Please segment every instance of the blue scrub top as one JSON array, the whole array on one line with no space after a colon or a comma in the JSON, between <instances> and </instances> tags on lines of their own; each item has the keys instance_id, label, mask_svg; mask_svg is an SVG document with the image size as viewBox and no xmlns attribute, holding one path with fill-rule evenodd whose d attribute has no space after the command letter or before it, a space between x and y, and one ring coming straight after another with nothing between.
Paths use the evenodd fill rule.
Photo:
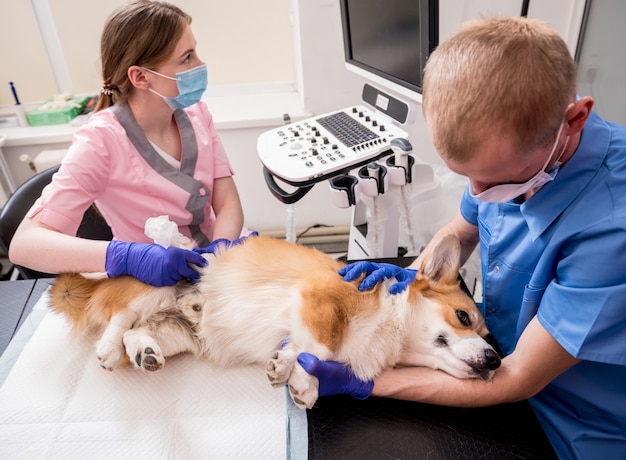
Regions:
<instances>
[{"instance_id":1,"label":"blue scrub top","mask_svg":"<svg viewBox=\"0 0 626 460\"><path fill-rule=\"evenodd\" d=\"M626 459L626 128L605 121L593 112L584 128L577 151L561 168L553 181L545 185L525 203L485 203L471 197L466 189L461 204L461 213L468 222L479 227L484 296L481 307L489 328L507 355L512 352L521 333L535 315L550 334L572 355L583 360L556 379L530 401L552 444L560 458Z\"/></svg>"}]
</instances>

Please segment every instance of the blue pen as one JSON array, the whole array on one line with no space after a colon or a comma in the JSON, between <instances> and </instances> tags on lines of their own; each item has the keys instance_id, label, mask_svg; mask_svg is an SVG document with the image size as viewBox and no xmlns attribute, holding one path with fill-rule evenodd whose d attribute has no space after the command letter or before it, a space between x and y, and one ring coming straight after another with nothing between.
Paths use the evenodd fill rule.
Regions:
<instances>
[{"instance_id":1,"label":"blue pen","mask_svg":"<svg viewBox=\"0 0 626 460\"><path fill-rule=\"evenodd\" d=\"M11 80L9 83L16 105L20 105L20 103L15 87L13 82Z\"/></svg>"}]
</instances>

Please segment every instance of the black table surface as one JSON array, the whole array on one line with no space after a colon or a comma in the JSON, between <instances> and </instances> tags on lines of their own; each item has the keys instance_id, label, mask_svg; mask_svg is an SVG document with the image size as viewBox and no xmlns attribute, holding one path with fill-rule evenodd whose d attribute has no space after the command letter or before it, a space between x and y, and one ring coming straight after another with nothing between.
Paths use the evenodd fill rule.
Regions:
<instances>
[{"instance_id":1,"label":"black table surface","mask_svg":"<svg viewBox=\"0 0 626 460\"><path fill-rule=\"evenodd\" d=\"M548 460L557 458L535 415L527 401L484 408L465 409L444 407L390 399L372 397L363 401L346 396L333 396L319 399L313 409L307 411L308 435L308 455L311 460L332 459L534 459Z\"/></svg>"},{"instance_id":2,"label":"black table surface","mask_svg":"<svg viewBox=\"0 0 626 460\"><path fill-rule=\"evenodd\" d=\"M2 355L11 340L19 328L30 313L33 307L40 298L43 293L54 280L46 278L44 279L35 279L11 281L0 281L0 356Z\"/></svg>"}]
</instances>

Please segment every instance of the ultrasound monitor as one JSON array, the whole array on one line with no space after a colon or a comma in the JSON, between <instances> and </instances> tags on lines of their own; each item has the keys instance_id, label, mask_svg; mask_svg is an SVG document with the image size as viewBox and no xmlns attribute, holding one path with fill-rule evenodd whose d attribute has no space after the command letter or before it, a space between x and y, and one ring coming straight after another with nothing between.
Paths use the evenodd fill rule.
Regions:
<instances>
[{"instance_id":1,"label":"ultrasound monitor","mask_svg":"<svg viewBox=\"0 0 626 460\"><path fill-rule=\"evenodd\" d=\"M364 100L384 112L387 102L384 91L388 90L411 102L421 102L423 71L428 57L438 43L439 16L439 0L340 0L341 7L345 60L348 69L368 79L375 87L367 85L364 91Z\"/></svg>"}]
</instances>

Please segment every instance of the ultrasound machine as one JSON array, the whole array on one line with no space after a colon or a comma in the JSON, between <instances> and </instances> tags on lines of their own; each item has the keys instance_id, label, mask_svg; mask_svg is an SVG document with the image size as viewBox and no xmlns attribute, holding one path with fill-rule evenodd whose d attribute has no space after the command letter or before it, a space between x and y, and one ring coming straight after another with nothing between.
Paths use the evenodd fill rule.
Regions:
<instances>
[{"instance_id":1,"label":"ultrasound machine","mask_svg":"<svg viewBox=\"0 0 626 460\"><path fill-rule=\"evenodd\" d=\"M316 183L327 182L332 201L338 207L352 207L348 254L348 260L394 257L399 256L399 232L408 238L404 254L409 256L418 254L411 227L410 210L412 206L437 194L441 186L431 167L414 154L408 133L402 127L413 123L415 106L421 102L422 70L429 53L436 47L438 36L438 10L434 1L405 2L406 8L388 9L381 1L379 14L371 15L372 2L342 0L341 7L346 67L365 77L374 84L365 83L362 93L363 105L355 105L292 123L264 132L258 139L257 147L266 183L274 196L288 206L298 202Z\"/></svg>"}]
</instances>

